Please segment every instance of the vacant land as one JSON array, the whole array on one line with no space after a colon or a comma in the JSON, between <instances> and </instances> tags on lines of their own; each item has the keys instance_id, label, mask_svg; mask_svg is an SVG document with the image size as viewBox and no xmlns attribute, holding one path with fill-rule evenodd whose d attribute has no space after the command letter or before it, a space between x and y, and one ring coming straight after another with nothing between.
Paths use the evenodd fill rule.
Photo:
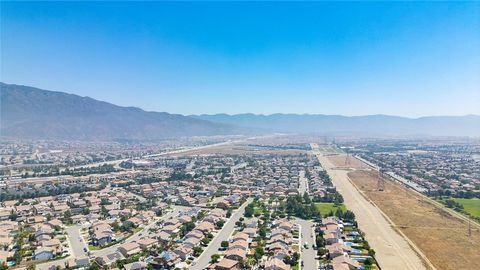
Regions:
<instances>
[{"instance_id":1,"label":"vacant land","mask_svg":"<svg viewBox=\"0 0 480 270\"><path fill-rule=\"evenodd\" d=\"M330 176L339 193L344 197L346 207L355 213L360 229L366 233L365 238L376 252L375 256L382 269L397 269L414 270L431 269L430 267L426 267L422 259L416 254L414 250L404 237L398 233L396 231L382 214L379 209L372 204L365 198L361 194L349 180L347 174L353 169L337 169L328 158L327 156L318 155L319 160L322 165ZM312 148L316 151L316 145L312 143Z\"/></svg>"},{"instance_id":2,"label":"vacant land","mask_svg":"<svg viewBox=\"0 0 480 270\"><path fill-rule=\"evenodd\" d=\"M377 185L378 177L376 173L371 171L359 171L350 172L348 176L365 195L371 200L390 218L397 228L409 238L428 258L433 265L438 269L480 269L480 232L478 228L472 226L472 236L468 236L468 224L435 205L425 198L418 194L413 192L398 184L390 181L386 181L384 191L377 191Z\"/></svg>"},{"instance_id":3,"label":"vacant land","mask_svg":"<svg viewBox=\"0 0 480 270\"><path fill-rule=\"evenodd\" d=\"M328 158L333 165L339 168L350 168L357 169L368 168L368 166L367 165L356 158L352 156L342 155L331 155L333 156L328 156Z\"/></svg>"},{"instance_id":4,"label":"vacant land","mask_svg":"<svg viewBox=\"0 0 480 270\"><path fill-rule=\"evenodd\" d=\"M218 154L229 155L245 155L264 154L287 155L293 155L306 154L308 150L294 149L270 149L263 147L257 147L243 143L235 143L231 144L218 145L185 151L179 153L174 153L169 155L174 156L199 155L214 155Z\"/></svg>"},{"instance_id":5,"label":"vacant land","mask_svg":"<svg viewBox=\"0 0 480 270\"><path fill-rule=\"evenodd\" d=\"M332 145L324 145L320 144L319 146L318 144L318 149L321 153L325 155L328 154L340 154L344 152L339 148L336 147Z\"/></svg>"},{"instance_id":6,"label":"vacant land","mask_svg":"<svg viewBox=\"0 0 480 270\"><path fill-rule=\"evenodd\" d=\"M322 216L329 216L327 215L331 212L335 213L338 210L336 209L341 209L342 211L346 211L346 208L344 204L335 205L334 203L315 203L315 208L316 206L317 211L319 211Z\"/></svg>"}]
</instances>

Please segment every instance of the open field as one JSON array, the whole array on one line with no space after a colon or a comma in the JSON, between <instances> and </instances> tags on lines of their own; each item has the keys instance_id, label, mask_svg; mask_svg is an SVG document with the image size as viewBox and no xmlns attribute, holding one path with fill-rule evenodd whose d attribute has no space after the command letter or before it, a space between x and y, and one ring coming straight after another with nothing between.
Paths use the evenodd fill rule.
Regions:
<instances>
[{"instance_id":1,"label":"open field","mask_svg":"<svg viewBox=\"0 0 480 270\"><path fill-rule=\"evenodd\" d=\"M309 151L298 149L267 149L263 147L257 147L250 145L246 143L236 143L232 144L229 144L214 146L206 148L190 150L179 153L172 154L171 156L199 155L210 155L219 154L230 155L259 154L265 154L288 155L292 155L305 154Z\"/></svg>"},{"instance_id":2,"label":"open field","mask_svg":"<svg viewBox=\"0 0 480 270\"><path fill-rule=\"evenodd\" d=\"M328 156L324 156L319 153L315 144L312 144L313 151L317 153L317 157L324 168L330 176L339 193L344 197L344 203L349 209L354 212L360 229L365 233L365 238L376 252L375 256L379 264L382 269L404 269L414 270L431 269L434 267L429 267L427 262L423 256L416 252L414 247L400 234L393 228L390 223L380 210L367 200L355 187L349 180L347 174L352 169L339 169L333 165Z\"/></svg>"},{"instance_id":3,"label":"open field","mask_svg":"<svg viewBox=\"0 0 480 270\"><path fill-rule=\"evenodd\" d=\"M336 205L333 203L315 203L315 208L316 206L317 211L319 211L322 216L326 216L332 211L334 214L336 210L337 212L337 209L341 209L342 211L346 211L346 208L344 204Z\"/></svg>"},{"instance_id":4,"label":"open field","mask_svg":"<svg viewBox=\"0 0 480 270\"><path fill-rule=\"evenodd\" d=\"M465 199L457 198L453 200L463 205L466 212L475 217L480 218L480 199Z\"/></svg>"},{"instance_id":5,"label":"open field","mask_svg":"<svg viewBox=\"0 0 480 270\"><path fill-rule=\"evenodd\" d=\"M464 207L464 211L469 214L473 217L480 219L480 199L474 199L452 198L447 198L461 204ZM447 199L442 199L438 201L444 201Z\"/></svg>"},{"instance_id":6,"label":"open field","mask_svg":"<svg viewBox=\"0 0 480 270\"><path fill-rule=\"evenodd\" d=\"M378 177L376 173L371 171L354 171L347 174L349 177L358 188L388 216L399 230L409 238L415 244L437 269L480 269L480 230L476 227L472 226L472 237L468 236L468 226L467 222L456 217L435 205L431 201L412 191L396 183L387 180L385 183L385 191L376 191Z\"/></svg>"},{"instance_id":7,"label":"open field","mask_svg":"<svg viewBox=\"0 0 480 270\"><path fill-rule=\"evenodd\" d=\"M368 168L368 166L367 165L356 158L351 156L341 155L330 155L332 156L328 156L328 158L332 164L336 167L341 168L348 168L359 169Z\"/></svg>"},{"instance_id":8,"label":"open field","mask_svg":"<svg viewBox=\"0 0 480 270\"><path fill-rule=\"evenodd\" d=\"M334 146L333 145L319 144L318 147L319 152L325 155L328 154L340 154L344 152L341 149Z\"/></svg>"}]
</instances>

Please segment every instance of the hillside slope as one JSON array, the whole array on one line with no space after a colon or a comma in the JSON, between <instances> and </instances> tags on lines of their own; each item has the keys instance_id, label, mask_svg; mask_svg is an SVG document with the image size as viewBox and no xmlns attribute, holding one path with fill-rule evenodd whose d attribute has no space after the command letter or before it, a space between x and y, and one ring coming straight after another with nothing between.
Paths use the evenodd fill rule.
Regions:
<instances>
[{"instance_id":1,"label":"hillside slope","mask_svg":"<svg viewBox=\"0 0 480 270\"><path fill-rule=\"evenodd\" d=\"M133 107L123 107L90 98L59 92L49 91L31 87L0 83L1 93L1 136L8 137L30 139L66 139L89 140L131 139L140 140L148 140L179 136L234 134L239 131L235 127L225 124L214 123L181 115L176 115L163 112L149 112Z\"/></svg>"}]
</instances>

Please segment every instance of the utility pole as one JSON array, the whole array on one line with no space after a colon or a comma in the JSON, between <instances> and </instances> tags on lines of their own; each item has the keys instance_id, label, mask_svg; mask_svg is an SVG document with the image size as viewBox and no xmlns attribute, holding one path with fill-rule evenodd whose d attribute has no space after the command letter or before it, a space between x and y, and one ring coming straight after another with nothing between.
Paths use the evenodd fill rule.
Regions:
<instances>
[{"instance_id":1,"label":"utility pole","mask_svg":"<svg viewBox=\"0 0 480 270\"><path fill-rule=\"evenodd\" d=\"M468 234L470 238L472 233L471 230L471 222L469 218L468 223Z\"/></svg>"},{"instance_id":2,"label":"utility pole","mask_svg":"<svg viewBox=\"0 0 480 270\"><path fill-rule=\"evenodd\" d=\"M345 165L350 164L349 156L349 152L348 148L346 148L347 156L346 154Z\"/></svg>"},{"instance_id":3,"label":"utility pole","mask_svg":"<svg viewBox=\"0 0 480 270\"><path fill-rule=\"evenodd\" d=\"M378 176L377 189L379 191L384 191L385 187L385 183L383 177L382 179L383 169L380 168L378 172Z\"/></svg>"}]
</instances>

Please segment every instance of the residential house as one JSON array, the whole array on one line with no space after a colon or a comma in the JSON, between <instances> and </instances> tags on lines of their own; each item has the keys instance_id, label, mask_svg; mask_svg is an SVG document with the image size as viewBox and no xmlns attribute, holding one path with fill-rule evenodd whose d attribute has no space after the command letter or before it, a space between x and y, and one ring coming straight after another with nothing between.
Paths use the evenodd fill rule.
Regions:
<instances>
[{"instance_id":1,"label":"residential house","mask_svg":"<svg viewBox=\"0 0 480 270\"><path fill-rule=\"evenodd\" d=\"M118 251L122 253L123 256L129 256L137 253L141 251L140 246L138 243L134 242L128 242L130 243L125 243L119 246Z\"/></svg>"}]
</instances>

